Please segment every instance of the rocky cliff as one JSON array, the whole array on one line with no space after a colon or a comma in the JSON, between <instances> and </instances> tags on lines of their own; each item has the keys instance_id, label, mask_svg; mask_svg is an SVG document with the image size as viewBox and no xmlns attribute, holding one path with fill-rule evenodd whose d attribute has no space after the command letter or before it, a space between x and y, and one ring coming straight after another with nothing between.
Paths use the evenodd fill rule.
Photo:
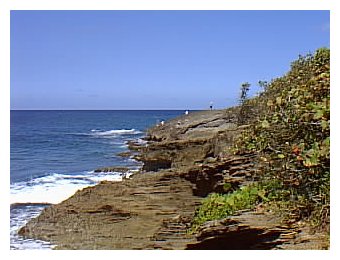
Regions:
<instances>
[{"instance_id":1,"label":"rocky cliff","mask_svg":"<svg viewBox=\"0 0 340 260\"><path fill-rule=\"evenodd\" d=\"M284 226L278 217L270 213L257 209L253 211L241 212L236 216L217 221L207 222L194 234L188 232L193 215L202 198L211 192L224 192L224 184L228 183L235 188L254 181L254 173L260 170L253 160L253 155L234 156L228 151L235 137L243 129L236 124L236 108L227 110L197 112L182 116L154 127L149 130L145 139L148 143L144 144L130 142L130 148L140 153L134 154L135 158L143 162L143 169L131 177L120 182L103 182L95 186L78 191L73 196L59 204L48 207L36 218L19 230L20 235L49 241L60 249L259 249L288 248L292 245L307 244L301 228L294 226ZM312 243L309 248L319 248Z\"/></svg>"}]
</instances>

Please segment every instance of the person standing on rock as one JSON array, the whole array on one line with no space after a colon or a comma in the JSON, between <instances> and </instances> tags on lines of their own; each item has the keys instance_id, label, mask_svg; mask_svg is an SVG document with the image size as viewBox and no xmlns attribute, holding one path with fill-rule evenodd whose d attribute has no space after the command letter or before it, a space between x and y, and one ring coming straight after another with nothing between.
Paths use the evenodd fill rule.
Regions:
<instances>
[{"instance_id":1,"label":"person standing on rock","mask_svg":"<svg viewBox=\"0 0 340 260\"><path fill-rule=\"evenodd\" d=\"M213 102L211 100L210 105L210 110L214 109L213 108Z\"/></svg>"}]
</instances>

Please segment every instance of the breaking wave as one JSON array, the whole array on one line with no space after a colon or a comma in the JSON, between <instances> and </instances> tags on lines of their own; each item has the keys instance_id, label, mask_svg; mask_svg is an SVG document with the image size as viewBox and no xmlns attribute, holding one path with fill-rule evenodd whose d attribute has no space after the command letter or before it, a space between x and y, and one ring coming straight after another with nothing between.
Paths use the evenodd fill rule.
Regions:
<instances>
[{"instance_id":1,"label":"breaking wave","mask_svg":"<svg viewBox=\"0 0 340 260\"><path fill-rule=\"evenodd\" d=\"M91 131L91 135L96 136L108 136L125 135L130 135L141 134L142 132L138 130L132 129L115 129L107 131L97 130L98 129L94 129L92 130Z\"/></svg>"},{"instance_id":2,"label":"breaking wave","mask_svg":"<svg viewBox=\"0 0 340 260\"><path fill-rule=\"evenodd\" d=\"M117 172L96 172L91 171L76 175L68 174L62 174L54 173L46 176L33 179L27 182L19 182L11 185L10 190L10 203L13 204L44 203L54 204L59 203L73 195L77 191L86 187L93 186L102 181L121 181L123 177L121 173ZM125 176L128 177L133 173L133 169Z\"/></svg>"}]
</instances>

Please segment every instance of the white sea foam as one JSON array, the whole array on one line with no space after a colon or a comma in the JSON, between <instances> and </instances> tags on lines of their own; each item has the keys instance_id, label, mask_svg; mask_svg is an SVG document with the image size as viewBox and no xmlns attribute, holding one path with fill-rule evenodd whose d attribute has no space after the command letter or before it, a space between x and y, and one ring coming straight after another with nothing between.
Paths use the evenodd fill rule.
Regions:
<instances>
[{"instance_id":1,"label":"white sea foam","mask_svg":"<svg viewBox=\"0 0 340 260\"><path fill-rule=\"evenodd\" d=\"M140 138L138 138L137 141L138 144L144 145L148 143L148 142Z\"/></svg>"},{"instance_id":2,"label":"white sea foam","mask_svg":"<svg viewBox=\"0 0 340 260\"><path fill-rule=\"evenodd\" d=\"M122 174L117 172L106 173L100 172L101 173L87 172L87 173L76 175L60 174L56 173L46 176L34 179L29 182L20 182L11 185L10 192L10 200L11 204L20 203L50 203L54 204L59 203L71 196L78 190L82 189L89 186L92 186L104 180L111 181L122 181Z\"/></svg>"},{"instance_id":3,"label":"white sea foam","mask_svg":"<svg viewBox=\"0 0 340 260\"><path fill-rule=\"evenodd\" d=\"M10 248L13 249L51 249L56 246L48 242L34 239L29 239L25 237L19 236L17 232L19 228L25 225L29 219L33 218L39 215L41 211L45 208L45 205L40 205L28 205L24 207L17 207L11 208L10 229Z\"/></svg>"},{"instance_id":4,"label":"white sea foam","mask_svg":"<svg viewBox=\"0 0 340 260\"><path fill-rule=\"evenodd\" d=\"M98 136L110 136L125 135L138 134L142 133L142 132L135 129L115 129L107 131L103 131L94 129L92 130L91 131L91 135Z\"/></svg>"}]
</instances>

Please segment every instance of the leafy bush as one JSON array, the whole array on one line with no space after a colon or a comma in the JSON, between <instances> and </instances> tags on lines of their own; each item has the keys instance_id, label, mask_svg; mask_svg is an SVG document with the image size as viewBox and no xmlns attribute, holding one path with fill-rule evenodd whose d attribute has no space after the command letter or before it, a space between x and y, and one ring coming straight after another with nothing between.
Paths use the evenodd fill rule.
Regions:
<instances>
[{"instance_id":1,"label":"leafy bush","mask_svg":"<svg viewBox=\"0 0 340 260\"><path fill-rule=\"evenodd\" d=\"M258 201L265 198L265 192L262 187L256 184L245 186L229 194L224 194L212 193L206 198L202 202L201 206L196 210L194 218L192 222L192 231L194 231L202 224L207 221L221 219L234 214L238 211L245 209L249 209L255 206Z\"/></svg>"},{"instance_id":2,"label":"leafy bush","mask_svg":"<svg viewBox=\"0 0 340 260\"><path fill-rule=\"evenodd\" d=\"M329 224L329 190L330 168L330 49L322 48L316 51L314 55L301 56L292 63L290 71L282 77L265 84L265 91L255 98L248 101L252 104L253 114L258 115L247 122L251 125L241 136L235 145L235 152L240 154L245 153L258 153L258 162L263 165L263 177L278 180L283 184L283 188L290 193L289 200L296 203L296 208L308 214L300 214L301 217L314 217L318 226Z\"/></svg>"}]
</instances>

